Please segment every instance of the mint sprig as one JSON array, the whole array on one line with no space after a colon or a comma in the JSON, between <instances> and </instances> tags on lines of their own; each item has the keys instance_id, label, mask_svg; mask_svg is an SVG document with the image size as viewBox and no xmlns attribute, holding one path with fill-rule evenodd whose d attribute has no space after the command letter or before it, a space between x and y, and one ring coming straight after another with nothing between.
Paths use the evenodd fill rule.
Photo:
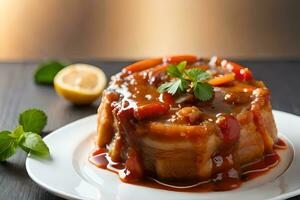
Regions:
<instances>
[{"instance_id":1,"label":"mint sprig","mask_svg":"<svg viewBox=\"0 0 300 200\"><path fill-rule=\"evenodd\" d=\"M190 79L189 80L193 82L204 81L208 80L210 78L210 74L208 74L205 70L194 68L192 69L185 70L185 72L186 76Z\"/></svg>"},{"instance_id":2,"label":"mint sprig","mask_svg":"<svg viewBox=\"0 0 300 200\"><path fill-rule=\"evenodd\" d=\"M0 161L4 161L14 155L17 149L20 148L26 152L35 155L45 157L50 156L49 149L42 139L40 135L39 135L45 126L47 122L47 118L44 112L40 110L36 109L30 109L21 113L19 117L19 125L12 131L4 131L0 132Z\"/></svg>"},{"instance_id":3,"label":"mint sprig","mask_svg":"<svg viewBox=\"0 0 300 200\"><path fill-rule=\"evenodd\" d=\"M48 156L49 154L49 149L42 139L41 136L35 133L29 132L25 132L24 135L19 143L19 145L22 149L28 153L32 153L32 154L40 156Z\"/></svg>"},{"instance_id":4,"label":"mint sprig","mask_svg":"<svg viewBox=\"0 0 300 200\"><path fill-rule=\"evenodd\" d=\"M43 111L35 109L28 109L19 115L19 125L20 123L23 127L24 131L28 132L32 132L40 134L47 122L47 117L45 113Z\"/></svg>"},{"instance_id":5,"label":"mint sprig","mask_svg":"<svg viewBox=\"0 0 300 200\"><path fill-rule=\"evenodd\" d=\"M175 95L176 93L180 93L187 92L188 89L191 88L196 98L202 101L206 101L212 98L213 94L213 87L205 81L206 81L211 77L209 73L208 73L204 70L195 68L189 69L185 69L187 62L185 61L181 61L177 66L175 65L171 65L167 68L167 72L170 77L174 78L176 79L169 82L163 83L163 84L159 86L158 90L160 93L167 92L171 94L171 95Z\"/></svg>"},{"instance_id":6,"label":"mint sprig","mask_svg":"<svg viewBox=\"0 0 300 200\"><path fill-rule=\"evenodd\" d=\"M59 71L68 65L70 64L66 62L56 61L46 61L48 62L44 62L39 65L38 68L35 73L34 78L35 82L38 84L53 84L53 82L54 78Z\"/></svg>"},{"instance_id":7,"label":"mint sprig","mask_svg":"<svg viewBox=\"0 0 300 200\"><path fill-rule=\"evenodd\" d=\"M213 94L213 90L212 86L207 83L195 82L197 83L193 83L193 88L194 94L196 97L197 98L202 101L207 101L212 98Z\"/></svg>"},{"instance_id":8,"label":"mint sprig","mask_svg":"<svg viewBox=\"0 0 300 200\"><path fill-rule=\"evenodd\" d=\"M7 159L13 155L15 154L17 147L16 139L11 136L11 132L7 131L4 131L0 132L0 161L3 161Z\"/></svg>"}]
</instances>

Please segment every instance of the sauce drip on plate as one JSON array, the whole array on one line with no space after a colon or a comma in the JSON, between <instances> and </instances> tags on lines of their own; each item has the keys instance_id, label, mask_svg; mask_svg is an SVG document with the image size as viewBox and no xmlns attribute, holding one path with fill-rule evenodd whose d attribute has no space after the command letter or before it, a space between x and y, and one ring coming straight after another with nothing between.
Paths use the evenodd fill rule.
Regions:
<instances>
[{"instance_id":1,"label":"sauce drip on plate","mask_svg":"<svg viewBox=\"0 0 300 200\"><path fill-rule=\"evenodd\" d=\"M189 192L223 191L230 190L239 187L242 183L250 180L259 176L263 175L278 164L280 160L280 158L276 151L277 150L288 148L286 144L283 140L279 138L277 143L274 146L275 151L272 153L263 155L263 158L252 163L240 167L234 166L233 157L232 153L221 153L214 155L213 159L215 175L211 179L205 180L171 181L156 180L155 178L151 177L147 177L132 184L140 185L155 188L168 190L172 191ZM102 149L96 149L90 154L89 161L96 166L103 169L106 169L113 172L118 173L122 172L125 168L125 164L112 161L108 153L107 153Z\"/></svg>"}]
</instances>

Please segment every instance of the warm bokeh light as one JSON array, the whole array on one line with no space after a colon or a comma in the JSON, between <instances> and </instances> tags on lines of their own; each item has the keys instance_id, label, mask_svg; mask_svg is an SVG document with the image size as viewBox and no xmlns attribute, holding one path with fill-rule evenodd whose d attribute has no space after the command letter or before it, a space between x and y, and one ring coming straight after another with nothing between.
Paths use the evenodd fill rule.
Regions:
<instances>
[{"instance_id":1,"label":"warm bokeh light","mask_svg":"<svg viewBox=\"0 0 300 200\"><path fill-rule=\"evenodd\" d=\"M299 24L300 14L298 10L300 2L295 0L278 1L238 0L217 1L191 0L129 0L125 1L109 0L90 1L72 0L43 0L28 0L24 1L12 0L0 0L0 60L9 60L39 59L47 57L56 57L90 59L133 59L151 56L171 54L189 53L206 56L217 55L224 57L245 58L300 58L300 28Z\"/></svg>"}]
</instances>

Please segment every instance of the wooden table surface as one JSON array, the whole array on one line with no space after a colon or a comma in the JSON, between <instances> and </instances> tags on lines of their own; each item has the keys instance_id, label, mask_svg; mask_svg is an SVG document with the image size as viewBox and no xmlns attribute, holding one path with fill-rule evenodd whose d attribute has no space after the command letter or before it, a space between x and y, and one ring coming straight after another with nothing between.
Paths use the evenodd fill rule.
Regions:
<instances>
[{"instance_id":1,"label":"wooden table surface","mask_svg":"<svg viewBox=\"0 0 300 200\"><path fill-rule=\"evenodd\" d=\"M48 116L48 122L43 136L52 131L73 121L95 113L99 103L99 101L89 106L80 107L71 105L67 102L57 96L52 86L43 86L34 84L33 79L33 75L37 64L26 62L24 63L0 63L0 130L9 129L13 129L17 123L18 114L22 111L29 108L39 108L45 111ZM292 113L300 116L300 61L240 61L240 63L247 65L252 69L256 78L264 81L272 92L272 103L274 109ZM37 200L44 199L48 200L61 199L41 188L30 179L26 172L25 165L26 153L19 151L5 163L0 163L0 199L6 200L15 199L21 200L26 199L32 200L37 199ZM129 62L85 62L87 63L94 64L102 67L108 77L117 72ZM300 196L293 198L294 199L300 199Z\"/></svg>"}]
</instances>

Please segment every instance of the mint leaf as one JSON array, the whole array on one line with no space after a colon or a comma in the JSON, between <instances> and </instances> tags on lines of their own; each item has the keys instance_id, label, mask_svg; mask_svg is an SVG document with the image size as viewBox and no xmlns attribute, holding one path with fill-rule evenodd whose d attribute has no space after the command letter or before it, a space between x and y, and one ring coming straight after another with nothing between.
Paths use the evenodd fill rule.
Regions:
<instances>
[{"instance_id":1,"label":"mint leaf","mask_svg":"<svg viewBox=\"0 0 300 200\"><path fill-rule=\"evenodd\" d=\"M18 147L22 148L25 152L34 154L38 156L49 156L49 149L42 139L38 133L40 133L46 124L47 118L44 112L40 110L34 109L29 109L20 114L19 121L20 125L17 126L12 132L8 131L4 131L0 132L0 161L5 161L10 157L15 154L16 150Z\"/></svg>"},{"instance_id":2,"label":"mint leaf","mask_svg":"<svg viewBox=\"0 0 300 200\"><path fill-rule=\"evenodd\" d=\"M16 139L12 137L11 136L11 132L7 131L3 131L1 132L0 133L0 161L4 161L8 159L10 157L16 152L16 147L17 147L16 143Z\"/></svg>"},{"instance_id":3,"label":"mint leaf","mask_svg":"<svg viewBox=\"0 0 300 200\"><path fill-rule=\"evenodd\" d=\"M16 139L20 138L24 133L23 126L22 125L18 125L13 131L10 135L12 135L10 136Z\"/></svg>"},{"instance_id":4,"label":"mint leaf","mask_svg":"<svg viewBox=\"0 0 300 200\"><path fill-rule=\"evenodd\" d=\"M53 84L53 81L56 74L62 69L66 66L70 64L68 63L56 61L49 61L47 62L41 63L35 73L34 78L36 83L41 84Z\"/></svg>"},{"instance_id":5,"label":"mint leaf","mask_svg":"<svg viewBox=\"0 0 300 200\"><path fill-rule=\"evenodd\" d=\"M200 69L194 68L192 69L185 70L185 73L191 81L197 81L197 79L198 75L199 75L205 72L205 71Z\"/></svg>"},{"instance_id":6,"label":"mint leaf","mask_svg":"<svg viewBox=\"0 0 300 200\"><path fill-rule=\"evenodd\" d=\"M162 84L157 88L159 89L157 89L159 93L162 93L167 91L169 87L171 87L173 83L174 82L169 82Z\"/></svg>"},{"instance_id":7,"label":"mint leaf","mask_svg":"<svg viewBox=\"0 0 300 200\"><path fill-rule=\"evenodd\" d=\"M211 97L212 99L213 91L213 87L207 83L203 83L197 82L199 83L195 83L193 90L194 88L194 94L196 97L197 98L202 101L206 101L210 99Z\"/></svg>"},{"instance_id":8,"label":"mint leaf","mask_svg":"<svg viewBox=\"0 0 300 200\"><path fill-rule=\"evenodd\" d=\"M37 109L30 109L23 112L19 115L19 124L22 125L25 132L32 132L40 134L47 122L47 118L46 114L42 111Z\"/></svg>"},{"instance_id":9,"label":"mint leaf","mask_svg":"<svg viewBox=\"0 0 300 200\"><path fill-rule=\"evenodd\" d=\"M184 78L180 79L180 85L179 85L181 92L185 92L183 91L187 90L188 86L188 82L184 79L182 79Z\"/></svg>"},{"instance_id":10,"label":"mint leaf","mask_svg":"<svg viewBox=\"0 0 300 200\"><path fill-rule=\"evenodd\" d=\"M210 78L210 74L206 72L207 71L200 69L195 68L191 69L185 70L185 73L191 81L196 82L201 81L199 82L204 81Z\"/></svg>"},{"instance_id":11,"label":"mint leaf","mask_svg":"<svg viewBox=\"0 0 300 200\"><path fill-rule=\"evenodd\" d=\"M197 81L201 81L200 82L208 80L210 77L211 79L211 75L208 73L206 72L204 72L200 74L197 76Z\"/></svg>"},{"instance_id":12,"label":"mint leaf","mask_svg":"<svg viewBox=\"0 0 300 200\"><path fill-rule=\"evenodd\" d=\"M182 92L186 90L188 86L188 82L187 84L186 80L182 79L178 79L176 80L162 84L158 89L158 92L163 93L163 92L167 92L171 94L171 95L175 95L178 91L182 91Z\"/></svg>"},{"instance_id":13,"label":"mint leaf","mask_svg":"<svg viewBox=\"0 0 300 200\"><path fill-rule=\"evenodd\" d=\"M181 84L181 80L180 79L176 80L172 82L171 81L172 85L170 85L170 86L167 90L167 92L173 95L175 95L177 91Z\"/></svg>"},{"instance_id":14,"label":"mint leaf","mask_svg":"<svg viewBox=\"0 0 300 200\"><path fill-rule=\"evenodd\" d=\"M167 70L169 76L171 77L175 77L180 78L182 75L178 68L174 65L170 65Z\"/></svg>"},{"instance_id":15,"label":"mint leaf","mask_svg":"<svg viewBox=\"0 0 300 200\"><path fill-rule=\"evenodd\" d=\"M43 156L50 156L49 149L42 139L41 136L35 133L30 132L26 132L24 135L24 138L20 141L20 145L23 150L27 152L29 152L34 155Z\"/></svg>"},{"instance_id":16,"label":"mint leaf","mask_svg":"<svg viewBox=\"0 0 300 200\"><path fill-rule=\"evenodd\" d=\"M177 68L181 74L185 68L187 64L187 61L184 61L180 62L177 66Z\"/></svg>"},{"instance_id":17,"label":"mint leaf","mask_svg":"<svg viewBox=\"0 0 300 200\"><path fill-rule=\"evenodd\" d=\"M158 89L158 90L160 93L167 92L173 95L176 93L180 85L180 79L170 82L165 83L161 85L160 86Z\"/></svg>"}]
</instances>

